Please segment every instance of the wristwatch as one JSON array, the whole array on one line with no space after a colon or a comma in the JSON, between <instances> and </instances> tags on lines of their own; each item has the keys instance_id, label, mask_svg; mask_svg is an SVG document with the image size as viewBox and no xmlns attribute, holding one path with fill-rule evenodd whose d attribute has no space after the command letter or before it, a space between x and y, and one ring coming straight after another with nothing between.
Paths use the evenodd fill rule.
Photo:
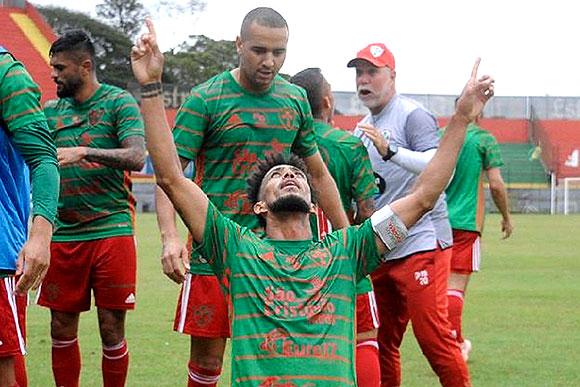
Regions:
<instances>
[{"instance_id":1,"label":"wristwatch","mask_svg":"<svg viewBox=\"0 0 580 387\"><path fill-rule=\"evenodd\" d=\"M381 158L385 161L386 161L390 160L393 156L397 154L398 150L398 146L395 144L391 142L389 142L389 143L386 155Z\"/></svg>"}]
</instances>

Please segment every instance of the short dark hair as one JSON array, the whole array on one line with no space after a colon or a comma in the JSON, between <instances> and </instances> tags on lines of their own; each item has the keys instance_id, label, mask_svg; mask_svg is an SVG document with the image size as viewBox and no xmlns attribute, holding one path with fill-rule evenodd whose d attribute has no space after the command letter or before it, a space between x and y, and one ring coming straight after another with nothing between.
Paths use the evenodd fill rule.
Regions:
<instances>
[{"instance_id":1,"label":"short dark hair","mask_svg":"<svg viewBox=\"0 0 580 387\"><path fill-rule=\"evenodd\" d=\"M244 18L242 23L240 32L240 36L243 40L247 36L247 32L252 23L256 22L258 25L271 28L284 28L289 29L286 21L278 12L271 8L267 7L259 7L250 11Z\"/></svg>"},{"instance_id":2,"label":"short dark hair","mask_svg":"<svg viewBox=\"0 0 580 387\"><path fill-rule=\"evenodd\" d=\"M267 173L273 168L279 165L290 165L299 169L306 174L308 185L312 188L311 179L306 165L302 159L296 155L292 153L287 154L283 153L277 153L272 155L268 155L263 159L257 162L247 180L247 194L249 202L252 206L260 200L259 197L262 182ZM311 188L312 196L312 202L315 203L315 195Z\"/></svg>"},{"instance_id":3,"label":"short dark hair","mask_svg":"<svg viewBox=\"0 0 580 387\"><path fill-rule=\"evenodd\" d=\"M305 89L307 94L307 96L314 118L320 118L322 111L322 105L324 78L320 68L307 68L294 75L289 81Z\"/></svg>"},{"instance_id":4,"label":"short dark hair","mask_svg":"<svg viewBox=\"0 0 580 387\"><path fill-rule=\"evenodd\" d=\"M78 61L82 60L87 54L93 63L95 63L95 48L89 35L83 30L78 30L71 30L67 31L55 41L53 43L49 51L49 55L51 56L55 54L63 52L75 54L75 59Z\"/></svg>"}]
</instances>

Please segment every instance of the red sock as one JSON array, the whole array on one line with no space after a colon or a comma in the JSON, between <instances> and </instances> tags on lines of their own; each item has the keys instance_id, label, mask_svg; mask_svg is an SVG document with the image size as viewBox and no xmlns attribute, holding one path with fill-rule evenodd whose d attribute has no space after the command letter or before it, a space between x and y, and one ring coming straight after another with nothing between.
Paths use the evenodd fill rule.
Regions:
<instances>
[{"instance_id":1,"label":"red sock","mask_svg":"<svg viewBox=\"0 0 580 387\"><path fill-rule=\"evenodd\" d=\"M129 362L129 354L126 340L124 338L121 343L110 347L103 346L102 363L103 383L105 387L124 387L127 375Z\"/></svg>"},{"instance_id":2,"label":"red sock","mask_svg":"<svg viewBox=\"0 0 580 387\"><path fill-rule=\"evenodd\" d=\"M356 349L356 366L357 386L362 387L376 387L380 385L380 372L379 357L378 344L376 340L367 340L357 344Z\"/></svg>"},{"instance_id":3,"label":"red sock","mask_svg":"<svg viewBox=\"0 0 580 387\"><path fill-rule=\"evenodd\" d=\"M24 356L21 354L19 354L14 357L14 371L15 375L16 385L20 387L27 387L28 383L26 369Z\"/></svg>"},{"instance_id":4,"label":"red sock","mask_svg":"<svg viewBox=\"0 0 580 387\"><path fill-rule=\"evenodd\" d=\"M197 365L190 361L188 364L188 387L211 387L216 386L220 376L221 372L221 368L212 370L203 368Z\"/></svg>"},{"instance_id":5,"label":"red sock","mask_svg":"<svg viewBox=\"0 0 580 387\"><path fill-rule=\"evenodd\" d=\"M58 338L52 337L52 368L56 386L69 387L78 387L80 378L81 360L79 345L76 337L72 338Z\"/></svg>"},{"instance_id":6,"label":"red sock","mask_svg":"<svg viewBox=\"0 0 580 387\"><path fill-rule=\"evenodd\" d=\"M452 330L455 332L455 336L458 343L462 343L464 340L462 336L462 314L464 302L464 292L460 290L454 289L448 289L447 293L448 299L448 316L451 326Z\"/></svg>"}]
</instances>

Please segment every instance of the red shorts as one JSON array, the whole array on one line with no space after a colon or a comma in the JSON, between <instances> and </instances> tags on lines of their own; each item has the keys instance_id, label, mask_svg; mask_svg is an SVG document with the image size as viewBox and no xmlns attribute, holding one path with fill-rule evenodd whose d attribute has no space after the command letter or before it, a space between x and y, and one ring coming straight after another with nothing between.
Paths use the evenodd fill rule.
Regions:
<instances>
[{"instance_id":1,"label":"red shorts","mask_svg":"<svg viewBox=\"0 0 580 387\"><path fill-rule=\"evenodd\" d=\"M42 305L58 311L74 313L90 310L91 301L91 289L94 294L96 306L100 308L126 310L135 309L136 258L135 241L134 236L119 236L95 240L74 242L51 242L51 262L46 276L42 284L38 303Z\"/></svg>"},{"instance_id":2,"label":"red shorts","mask_svg":"<svg viewBox=\"0 0 580 387\"><path fill-rule=\"evenodd\" d=\"M374 290L366 293L357 295L356 308L356 332L359 333L367 332L378 328L380 324Z\"/></svg>"},{"instance_id":3,"label":"red shorts","mask_svg":"<svg viewBox=\"0 0 580 387\"><path fill-rule=\"evenodd\" d=\"M215 338L228 338L231 336L230 331L229 310L227 301L217 277L210 275L197 275L191 273L187 275L182 287L177 307L174 323L174 330L181 333L196 337Z\"/></svg>"},{"instance_id":4,"label":"red shorts","mask_svg":"<svg viewBox=\"0 0 580 387\"><path fill-rule=\"evenodd\" d=\"M452 248L451 271L462 274L470 274L479 271L480 267L480 234L477 232L453 229L453 235L454 243Z\"/></svg>"},{"instance_id":5,"label":"red shorts","mask_svg":"<svg viewBox=\"0 0 580 387\"><path fill-rule=\"evenodd\" d=\"M26 333L25 330L25 320L27 300L27 295L15 295L14 292L16 280L14 276L9 276L0 279L0 357L10 357L19 354L26 355L25 342Z\"/></svg>"}]
</instances>

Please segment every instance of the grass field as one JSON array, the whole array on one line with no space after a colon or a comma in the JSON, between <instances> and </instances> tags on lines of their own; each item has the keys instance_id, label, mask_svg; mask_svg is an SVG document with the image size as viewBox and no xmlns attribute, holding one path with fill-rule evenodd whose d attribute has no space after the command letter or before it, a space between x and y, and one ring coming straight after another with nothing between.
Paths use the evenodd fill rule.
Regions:
<instances>
[{"instance_id":1,"label":"grass field","mask_svg":"<svg viewBox=\"0 0 580 387\"><path fill-rule=\"evenodd\" d=\"M464 335L471 339L474 347L469 365L474 386L580 386L580 239L579 234L580 216L515 215L515 235L507 241L500 241L498 216L487 217L483 246L483 271L476 275L470 285L464 319ZM137 309L128 315L127 336L131 353L131 362L128 386L186 386L189 340L171 331L178 287L161 274L159 260L160 245L154 215L141 213L138 217L138 230L139 272ZM49 313L43 307L31 306L28 315L28 366L30 387L53 385L50 362ZM82 315L79 337L83 359L82 386L102 386L100 371L101 352L96 323L95 310ZM402 346L403 386L430 386L439 384L409 331ZM229 360L226 360L221 386L229 386Z\"/></svg>"}]
</instances>

